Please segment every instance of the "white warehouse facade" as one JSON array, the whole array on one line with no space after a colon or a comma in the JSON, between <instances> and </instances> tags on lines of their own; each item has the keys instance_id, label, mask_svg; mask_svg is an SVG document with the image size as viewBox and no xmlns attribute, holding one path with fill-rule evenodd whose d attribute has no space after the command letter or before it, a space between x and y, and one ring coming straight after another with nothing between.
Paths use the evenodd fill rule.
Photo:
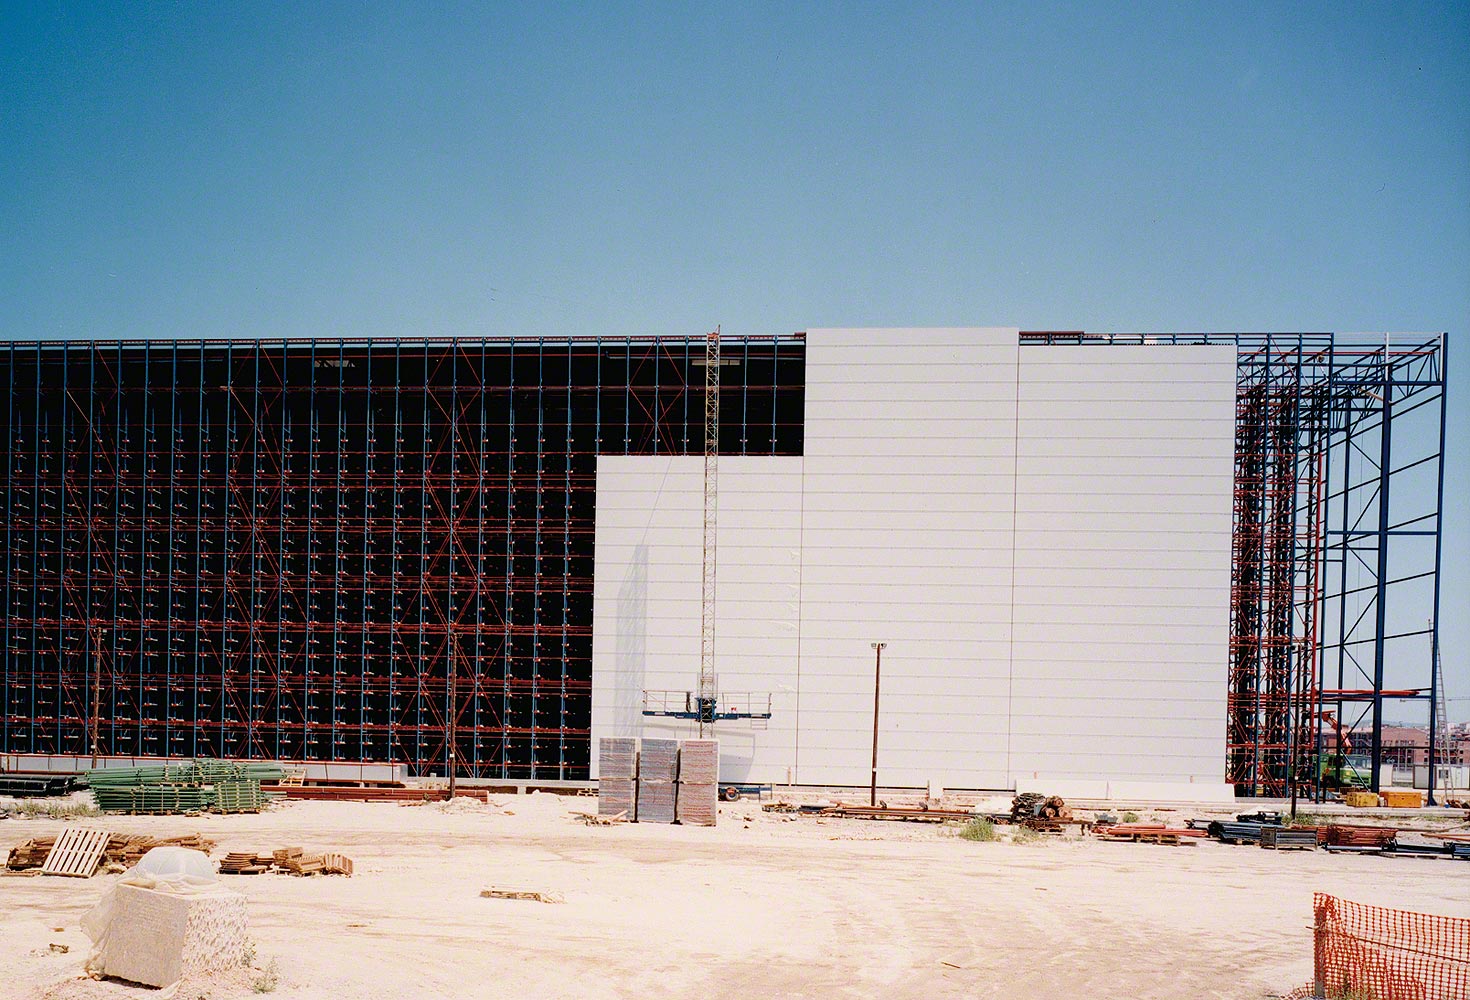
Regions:
<instances>
[{"instance_id":1,"label":"white warehouse facade","mask_svg":"<svg viewBox=\"0 0 1470 1000\"><path fill-rule=\"evenodd\" d=\"M1230 344L1145 344L1109 348L1022 345L1019 329L828 329L807 331L804 454L720 459L715 666L721 692L771 703L769 721L720 722L721 780L829 785L867 785L873 727L874 642L883 642L878 782L888 785L1003 789L1031 780L1222 784L1226 748L1236 351ZM693 690L699 672L703 466L698 457L602 456L598 460L593 616L591 737L692 735L696 723L644 714L645 692Z\"/></svg>"}]
</instances>

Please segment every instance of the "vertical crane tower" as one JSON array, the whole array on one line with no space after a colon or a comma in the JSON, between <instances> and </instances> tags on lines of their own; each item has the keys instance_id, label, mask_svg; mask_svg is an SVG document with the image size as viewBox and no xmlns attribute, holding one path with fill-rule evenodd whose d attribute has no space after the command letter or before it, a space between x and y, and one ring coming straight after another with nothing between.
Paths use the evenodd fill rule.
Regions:
<instances>
[{"instance_id":1,"label":"vertical crane tower","mask_svg":"<svg viewBox=\"0 0 1470 1000\"><path fill-rule=\"evenodd\" d=\"M643 714L697 721L700 737L712 732L715 721L742 719L762 728L771 717L771 696L767 694L726 694L722 706L715 666L718 505L719 403L721 358L720 353L720 328L706 334L704 361L705 377L705 411L700 651L698 682L695 691L643 691Z\"/></svg>"},{"instance_id":2,"label":"vertical crane tower","mask_svg":"<svg viewBox=\"0 0 1470 1000\"><path fill-rule=\"evenodd\" d=\"M706 336L705 367L705 424L703 492L702 586L700 663L697 694L699 733L703 738L707 726L713 726L718 697L714 660L716 621L716 596L718 509L719 394L720 380L720 330L719 326Z\"/></svg>"}]
</instances>

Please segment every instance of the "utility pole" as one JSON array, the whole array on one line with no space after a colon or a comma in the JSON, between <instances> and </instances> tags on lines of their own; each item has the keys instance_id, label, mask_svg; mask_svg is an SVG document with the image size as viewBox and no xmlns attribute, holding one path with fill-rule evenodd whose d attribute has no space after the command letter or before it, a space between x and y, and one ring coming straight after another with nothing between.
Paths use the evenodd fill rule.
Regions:
<instances>
[{"instance_id":1,"label":"utility pole","mask_svg":"<svg viewBox=\"0 0 1470 1000\"><path fill-rule=\"evenodd\" d=\"M870 646L875 652L875 672L872 751L870 794L870 806L877 807L876 793L878 766L879 710L881 666L881 653L887 644L883 642L871 642Z\"/></svg>"}]
</instances>

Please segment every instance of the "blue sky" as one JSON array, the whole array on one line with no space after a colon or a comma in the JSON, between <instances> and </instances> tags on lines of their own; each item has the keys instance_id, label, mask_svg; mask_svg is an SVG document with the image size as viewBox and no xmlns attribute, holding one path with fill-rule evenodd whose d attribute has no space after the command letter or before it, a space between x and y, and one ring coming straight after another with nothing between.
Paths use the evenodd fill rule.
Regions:
<instances>
[{"instance_id":1,"label":"blue sky","mask_svg":"<svg viewBox=\"0 0 1470 1000\"><path fill-rule=\"evenodd\" d=\"M1016 325L1027 329L1439 331L1470 331L1470 4L1250 4L606 4L52 4L3 0L0 12L0 338L218 337L605 334L769 333L841 325ZM1470 717L1470 392L1464 348L1452 353L1443 651L1457 716Z\"/></svg>"}]
</instances>

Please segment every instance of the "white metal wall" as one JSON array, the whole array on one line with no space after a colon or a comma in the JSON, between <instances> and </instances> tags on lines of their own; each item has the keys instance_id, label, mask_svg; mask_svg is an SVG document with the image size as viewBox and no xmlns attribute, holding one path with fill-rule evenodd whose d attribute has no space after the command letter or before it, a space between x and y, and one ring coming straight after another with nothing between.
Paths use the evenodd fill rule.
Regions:
<instances>
[{"instance_id":1,"label":"white metal wall","mask_svg":"<svg viewBox=\"0 0 1470 1000\"><path fill-rule=\"evenodd\" d=\"M1163 781L1223 781L1235 386L1235 347L1162 345L1130 347L1025 347L1020 349L1013 622L1010 763L1012 775Z\"/></svg>"},{"instance_id":2,"label":"white metal wall","mask_svg":"<svg viewBox=\"0 0 1470 1000\"><path fill-rule=\"evenodd\" d=\"M805 456L721 460L717 666L722 690L773 691L776 715L766 731L732 723L721 726L722 777L812 783L866 784L872 720L873 641L885 641L879 779L886 783L1005 788L1028 776L1218 782L1223 770L1234 373L1232 347L1018 347L1017 330L808 330ZM593 735L661 735L688 728L640 716L642 689L692 689L698 668L701 460L604 457L599 463L594 632Z\"/></svg>"}]
</instances>

